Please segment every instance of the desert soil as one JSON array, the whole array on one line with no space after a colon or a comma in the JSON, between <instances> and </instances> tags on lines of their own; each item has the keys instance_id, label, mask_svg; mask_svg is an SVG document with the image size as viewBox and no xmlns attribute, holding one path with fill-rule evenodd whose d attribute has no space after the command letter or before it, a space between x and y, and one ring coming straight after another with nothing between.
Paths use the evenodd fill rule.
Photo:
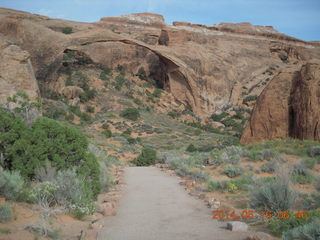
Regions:
<instances>
[{"instance_id":1,"label":"desert soil","mask_svg":"<svg viewBox=\"0 0 320 240\"><path fill-rule=\"evenodd\" d=\"M98 240L165 240L171 239L174 240L201 240L205 239L226 240L241 240L246 238L251 232L232 232L226 229L226 223L211 219L210 211L201 200L196 199L188 195L186 191L180 186L178 179L165 173L154 167L130 167L125 169L125 179L126 185L124 189L124 195L119 204L118 213L116 216L103 219L104 225L99 234Z\"/></svg>"}]
</instances>

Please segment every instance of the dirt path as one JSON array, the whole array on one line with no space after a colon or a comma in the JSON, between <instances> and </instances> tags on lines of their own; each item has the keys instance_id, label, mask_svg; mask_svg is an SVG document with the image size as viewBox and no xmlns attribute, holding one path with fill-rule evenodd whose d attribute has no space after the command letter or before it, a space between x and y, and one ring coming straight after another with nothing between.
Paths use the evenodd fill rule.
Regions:
<instances>
[{"instance_id":1,"label":"dirt path","mask_svg":"<svg viewBox=\"0 0 320 240\"><path fill-rule=\"evenodd\" d=\"M117 216L109 217L104 220L104 226L99 235L99 240L205 240L209 239L222 240L243 240L249 233L232 232L225 229L226 223L220 222L210 219L210 210L206 207L202 201L192 198L178 183L178 179L170 176L156 168L152 167L132 167L125 170L125 180L127 184L124 190L124 195L120 203Z\"/></svg>"}]
</instances>

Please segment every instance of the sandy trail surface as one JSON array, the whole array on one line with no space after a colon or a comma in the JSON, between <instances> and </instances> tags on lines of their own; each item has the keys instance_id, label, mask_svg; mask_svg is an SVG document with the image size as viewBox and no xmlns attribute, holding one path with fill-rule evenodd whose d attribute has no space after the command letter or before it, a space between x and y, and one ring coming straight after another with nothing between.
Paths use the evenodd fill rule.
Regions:
<instances>
[{"instance_id":1,"label":"sandy trail surface","mask_svg":"<svg viewBox=\"0 0 320 240\"><path fill-rule=\"evenodd\" d=\"M99 240L207 240L211 239L218 240L244 240L249 234L249 232L232 232L225 229L226 223L211 219L210 209L206 207L202 201L189 196L185 190L179 184L179 180L175 177L169 175L154 167L131 167L125 169L125 180L126 184L123 197L120 202L118 208L117 215L113 217L104 218L104 226L99 233Z\"/></svg>"}]
</instances>

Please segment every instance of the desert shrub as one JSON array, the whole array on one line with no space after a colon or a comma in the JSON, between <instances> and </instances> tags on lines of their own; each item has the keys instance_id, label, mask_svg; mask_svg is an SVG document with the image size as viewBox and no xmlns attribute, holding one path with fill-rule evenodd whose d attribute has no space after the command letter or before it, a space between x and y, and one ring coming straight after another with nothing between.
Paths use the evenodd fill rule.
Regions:
<instances>
[{"instance_id":1,"label":"desert shrub","mask_svg":"<svg viewBox=\"0 0 320 240\"><path fill-rule=\"evenodd\" d=\"M250 196L250 206L256 209L266 210L267 209L275 213L280 210L282 211L286 210L290 210L294 204L296 199L296 194L292 191L290 187L290 183L288 174L284 173L278 173L275 181L266 184L260 185L255 186L252 190Z\"/></svg>"},{"instance_id":2,"label":"desert shrub","mask_svg":"<svg viewBox=\"0 0 320 240\"><path fill-rule=\"evenodd\" d=\"M212 114L210 118L214 121L219 122L221 122L222 119L228 116L229 115L225 112L223 112L219 114Z\"/></svg>"},{"instance_id":3,"label":"desert shrub","mask_svg":"<svg viewBox=\"0 0 320 240\"><path fill-rule=\"evenodd\" d=\"M44 95L46 98L58 101L61 100L63 100L63 98L61 94L52 89L49 88L45 90Z\"/></svg>"},{"instance_id":4,"label":"desert shrub","mask_svg":"<svg viewBox=\"0 0 320 240\"><path fill-rule=\"evenodd\" d=\"M234 192L236 191L235 188L236 190L234 183L233 185L228 184L231 182L229 181L224 181L226 180L220 181L212 181L212 180L208 182L208 190L211 191L218 191L225 192L230 190ZM229 185L229 189L228 190L228 185Z\"/></svg>"},{"instance_id":5,"label":"desert shrub","mask_svg":"<svg viewBox=\"0 0 320 240\"><path fill-rule=\"evenodd\" d=\"M161 97L162 91L161 89L157 88L155 88L154 92L152 94L153 97L157 98Z\"/></svg>"},{"instance_id":6,"label":"desert shrub","mask_svg":"<svg viewBox=\"0 0 320 240\"><path fill-rule=\"evenodd\" d=\"M32 198L35 203L41 202L45 202L49 204L49 206L55 204L56 200L56 192L58 188L59 187L55 184L51 182L49 182L45 181L47 182L42 182L33 187L31 191L31 200Z\"/></svg>"},{"instance_id":7,"label":"desert shrub","mask_svg":"<svg viewBox=\"0 0 320 240\"><path fill-rule=\"evenodd\" d=\"M221 154L219 158L220 163L225 163L236 164L240 162L241 161L241 157L244 157L248 155L248 152L240 147L236 146L227 146Z\"/></svg>"},{"instance_id":8,"label":"desert shrub","mask_svg":"<svg viewBox=\"0 0 320 240\"><path fill-rule=\"evenodd\" d=\"M235 193L238 189L238 187L233 183L229 182L227 185L227 191L231 193Z\"/></svg>"},{"instance_id":9,"label":"desert shrub","mask_svg":"<svg viewBox=\"0 0 320 240\"><path fill-rule=\"evenodd\" d=\"M136 75L142 80L146 80L147 78L146 72L144 68L142 67L141 66L138 70L138 71Z\"/></svg>"},{"instance_id":10,"label":"desert shrub","mask_svg":"<svg viewBox=\"0 0 320 240\"><path fill-rule=\"evenodd\" d=\"M96 195L99 188L99 180L96 179L99 177L98 165L96 159L87 152L88 146L87 140L84 134L72 127L62 125L57 122L56 121L44 118L38 118L32 125L23 136L15 141L12 146L8 146L10 154L6 160L13 170L19 170L22 176L31 179L35 176L35 170L46 165L47 161L58 170L76 167L79 173L82 173L88 183L92 184L95 193Z\"/></svg>"},{"instance_id":11,"label":"desert shrub","mask_svg":"<svg viewBox=\"0 0 320 240\"><path fill-rule=\"evenodd\" d=\"M262 165L261 167L261 171L264 172L271 173L275 172L275 171L279 165L280 164L276 161L275 160L268 162Z\"/></svg>"},{"instance_id":12,"label":"desert shrub","mask_svg":"<svg viewBox=\"0 0 320 240\"><path fill-rule=\"evenodd\" d=\"M115 84L114 82L115 89L120 90L121 90L126 80L124 76L124 75L121 74L119 75L115 78Z\"/></svg>"},{"instance_id":13,"label":"desert shrub","mask_svg":"<svg viewBox=\"0 0 320 240\"><path fill-rule=\"evenodd\" d=\"M254 182L254 179L249 175L244 175L246 176L241 176L240 178L233 180L232 180L229 182L233 184L238 188L236 189L243 190L248 190L250 185Z\"/></svg>"},{"instance_id":14,"label":"desert shrub","mask_svg":"<svg viewBox=\"0 0 320 240\"><path fill-rule=\"evenodd\" d=\"M110 79L110 75L112 71L112 69L108 67L105 67L100 74L99 78L104 81L108 81Z\"/></svg>"},{"instance_id":15,"label":"desert shrub","mask_svg":"<svg viewBox=\"0 0 320 240\"><path fill-rule=\"evenodd\" d=\"M57 187L55 194L55 198L58 203L67 207L71 211L79 218L82 216L92 213L93 209L93 193L90 188L90 186L86 186L85 182L85 178L79 177L75 169L71 169L69 170L63 170L58 172L56 177L54 183Z\"/></svg>"},{"instance_id":16,"label":"desert shrub","mask_svg":"<svg viewBox=\"0 0 320 240\"><path fill-rule=\"evenodd\" d=\"M0 168L0 195L1 195L10 200L16 200L18 197L22 189L24 184L24 180L23 179L18 172L14 171L10 172L5 170L1 167Z\"/></svg>"},{"instance_id":17,"label":"desert shrub","mask_svg":"<svg viewBox=\"0 0 320 240\"><path fill-rule=\"evenodd\" d=\"M7 222L13 220L14 216L13 210L11 206L7 204L2 204L4 205L0 205L0 222Z\"/></svg>"},{"instance_id":18,"label":"desert shrub","mask_svg":"<svg viewBox=\"0 0 320 240\"><path fill-rule=\"evenodd\" d=\"M319 175L315 177L314 180L314 185L317 190L320 191L320 175Z\"/></svg>"},{"instance_id":19,"label":"desert shrub","mask_svg":"<svg viewBox=\"0 0 320 240\"><path fill-rule=\"evenodd\" d=\"M90 100L94 99L97 94L97 91L94 89L85 89L83 93L81 93L79 97L81 102L81 103L85 103L89 101Z\"/></svg>"},{"instance_id":20,"label":"desert shrub","mask_svg":"<svg viewBox=\"0 0 320 240\"><path fill-rule=\"evenodd\" d=\"M262 151L252 150L250 152L249 150L248 159L248 160L253 161L259 161L263 160L263 158L261 152Z\"/></svg>"},{"instance_id":21,"label":"desert shrub","mask_svg":"<svg viewBox=\"0 0 320 240\"><path fill-rule=\"evenodd\" d=\"M256 95L249 95L251 96L246 96L248 97L244 98L243 103L245 103L257 100L258 96Z\"/></svg>"},{"instance_id":22,"label":"desert shrub","mask_svg":"<svg viewBox=\"0 0 320 240\"><path fill-rule=\"evenodd\" d=\"M78 105L76 106L69 106L69 110L74 114L79 117L83 114L82 113L79 106Z\"/></svg>"},{"instance_id":23,"label":"desert shrub","mask_svg":"<svg viewBox=\"0 0 320 240\"><path fill-rule=\"evenodd\" d=\"M241 175L243 171L243 168L241 166L237 165L228 165L224 167L222 171L223 171L224 174L231 178L233 178Z\"/></svg>"},{"instance_id":24,"label":"desert shrub","mask_svg":"<svg viewBox=\"0 0 320 240\"><path fill-rule=\"evenodd\" d=\"M170 110L172 111L168 112L168 116L169 116L174 119L177 118L178 118L182 115L181 114L178 110L173 109L175 110Z\"/></svg>"},{"instance_id":25,"label":"desert shrub","mask_svg":"<svg viewBox=\"0 0 320 240\"><path fill-rule=\"evenodd\" d=\"M193 144L189 144L187 148L186 149L187 152L193 152L197 151L197 149Z\"/></svg>"},{"instance_id":26,"label":"desert shrub","mask_svg":"<svg viewBox=\"0 0 320 240\"><path fill-rule=\"evenodd\" d=\"M94 113L95 109L93 106L87 106L86 109L87 112L90 113Z\"/></svg>"},{"instance_id":27,"label":"desert shrub","mask_svg":"<svg viewBox=\"0 0 320 240\"><path fill-rule=\"evenodd\" d=\"M135 161L135 164L138 166L147 166L155 164L157 158L157 154L156 150L152 149L153 148L144 147L141 153Z\"/></svg>"},{"instance_id":28,"label":"desert shrub","mask_svg":"<svg viewBox=\"0 0 320 240\"><path fill-rule=\"evenodd\" d=\"M101 133L107 138L108 138L112 137L112 133L110 129L106 129Z\"/></svg>"},{"instance_id":29,"label":"desert shrub","mask_svg":"<svg viewBox=\"0 0 320 240\"><path fill-rule=\"evenodd\" d=\"M92 120L91 116L89 114L82 112L84 113L81 113L80 117L81 121L86 122L88 122Z\"/></svg>"},{"instance_id":30,"label":"desert shrub","mask_svg":"<svg viewBox=\"0 0 320 240\"><path fill-rule=\"evenodd\" d=\"M54 106L51 107L47 109L46 110L44 114L44 116L52 119L59 120L64 120L66 117L67 113L64 109Z\"/></svg>"},{"instance_id":31,"label":"desert shrub","mask_svg":"<svg viewBox=\"0 0 320 240\"><path fill-rule=\"evenodd\" d=\"M309 156L313 157L320 156L320 146L313 146L311 147L310 147L308 152Z\"/></svg>"},{"instance_id":32,"label":"desert shrub","mask_svg":"<svg viewBox=\"0 0 320 240\"><path fill-rule=\"evenodd\" d=\"M315 158L311 158L308 157L304 158L304 159L302 163L305 167L309 169L313 169L316 163L317 162Z\"/></svg>"},{"instance_id":33,"label":"desert shrub","mask_svg":"<svg viewBox=\"0 0 320 240\"><path fill-rule=\"evenodd\" d=\"M320 239L320 221L319 219L305 225L300 226L288 231L283 234L283 240L289 240L293 239L306 240Z\"/></svg>"},{"instance_id":34,"label":"desert shrub","mask_svg":"<svg viewBox=\"0 0 320 240\"><path fill-rule=\"evenodd\" d=\"M49 161L46 161L44 166L42 167L37 168L35 171L35 175L34 179L39 182L46 182L46 181L50 182L54 180L57 173L57 171L55 167L52 167L52 166Z\"/></svg>"},{"instance_id":35,"label":"desert shrub","mask_svg":"<svg viewBox=\"0 0 320 240\"><path fill-rule=\"evenodd\" d=\"M109 129L110 126L109 125L106 121L104 124L103 122L102 128L105 129Z\"/></svg>"},{"instance_id":36,"label":"desert shrub","mask_svg":"<svg viewBox=\"0 0 320 240\"><path fill-rule=\"evenodd\" d=\"M295 164L292 171L292 177L294 181L298 183L303 184L311 183L313 178L313 177L310 171L306 168L305 168L303 164Z\"/></svg>"},{"instance_id":37,"label":"desert shrub","mask_svg":"<svg viewBox=\"0 0 320 240\"><path fill-rule=\"evenodd\" d=\"M120 116L133 121L136 121L140 116L139 110L136 108L127 108L121 112Z\"/></svg>"},{"instance_id":38,"label":"desert shrub","mask_svg":"<svg viewBox=\"0 0 320 240\"><path fill-rule=\"evenodd\" d=\"M74 28L67 26L62 29L62 33L67 34L69 34L73 33L73 29Z\"/></svg>"},{"instance_id":39,"label":"desert shrub","mask_svg":"<svg viewBox=\"0 0 320 240\"><path fill-rule=\"evenodd\" d=\"M191 169L191 167L185 164L182 164L177 167L176 166L175 172L176 170L177 175L181 176L185 176L190 178L195 181L204 181L208 180L209 176L206 172L198 170L195 170Z\"/></svg>"},{"instance_id":40,"label":"desert shrub","mask_svg":"<svg viewBox=\"0 0 320 240\"><path fill-rule=\"evenodd\" d=\"M140 99L136 98L133 99L135 100L133 100L135 104L140 105L144 104L143 103Z\"/></svg>"},{"instance_id":41,"label":"desert shrub","mask_svg":"<svg viewBox=\"0 0 320 240\"><path fill-rule=\"evenodd\" d=\"M12 157L11 150L16 141L24 137L25 134L28 134L28 129L25 123L19 117L15 117L13 114L6 111L0 109L0 153L2 156L2 161L0 161L0 167L1 165L4 169L8 169L11 170L12 168Z\"/></svg>"},{"instance_id":42,"label":"desert shrub","mask_svg":"<svg viewBox=\"0 0 320 240\"><path fill-rule=\"evenodd\" d=\"M266 160L271 160L278 156L278 154L272 150L270 149L265 149L261 151L261 157Z\"/></svg>"}]
</instances>

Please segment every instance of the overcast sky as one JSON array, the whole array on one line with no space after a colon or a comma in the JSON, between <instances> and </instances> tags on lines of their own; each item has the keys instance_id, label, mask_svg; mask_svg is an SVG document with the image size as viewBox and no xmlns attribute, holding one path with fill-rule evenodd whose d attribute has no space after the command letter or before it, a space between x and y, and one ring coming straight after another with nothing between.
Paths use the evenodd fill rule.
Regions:
<instances>
[{"instance_id":1,"label":"overcast sky","mask_svg":"<svg viewBox=\"0 0 320 240\"><path fill-rule=\"evenodd\" d=\"M141 12L151 12L161 14L165 17L167 23L170 24L174 21L188 21L192 23L211 25L222 22L250 22L255 25L271 25L279 31L292 36L305 40L320 40L320 0L219 0L132 0L47 0L0 0L0 7L6 7L40 14L55 18L60 18L78 21L89 22L99 21L100 17L115 16L125 14Z\"/></svg>"}]
</instances>

